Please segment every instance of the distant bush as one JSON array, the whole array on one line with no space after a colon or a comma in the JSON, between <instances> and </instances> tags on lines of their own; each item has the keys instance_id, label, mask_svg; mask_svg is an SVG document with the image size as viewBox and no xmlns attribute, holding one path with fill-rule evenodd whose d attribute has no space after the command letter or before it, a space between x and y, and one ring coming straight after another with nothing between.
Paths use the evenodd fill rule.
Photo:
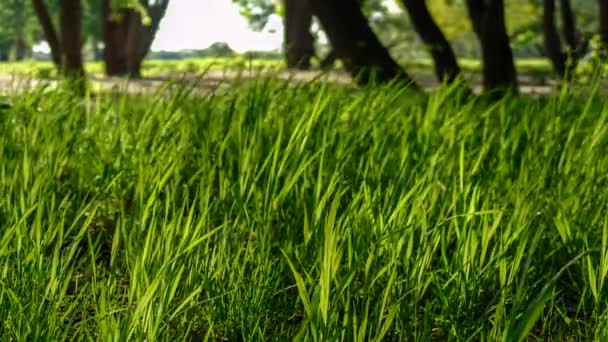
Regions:
<instances>
[{"instance_id":1,"label":"distant bush","mask_svg":"<svg viewBox=\"0 0 608 342\"><path fill-rule=\"evenodd\" d=\"M236 55L236 53L227 43L223 42L216 42L211 45L205 49L196 51L196 57L230 57Z\"/></svg>"}]
</instances>

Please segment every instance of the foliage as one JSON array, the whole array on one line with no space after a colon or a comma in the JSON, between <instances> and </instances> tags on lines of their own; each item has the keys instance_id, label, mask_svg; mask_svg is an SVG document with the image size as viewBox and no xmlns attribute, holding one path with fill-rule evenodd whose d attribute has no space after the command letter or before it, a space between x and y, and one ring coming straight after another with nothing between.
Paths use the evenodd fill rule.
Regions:
<instances>
[{"instance_id":1,"label":"foliage","mask_svg":"<svg viewBox=\"0 0 608 342\"><path fill-rule=\"evenodd\" d=\"M216 42L211 45L207 48L197 52L198 57L230 57L235 55L236 53L227 43L223 42Z\"/></svg>"},{"instance_id":2,"label":"foliage","mask_svg":"<svg viewBox=\"0 0 608 342\"><path fill-rule=\"evenodd\" d=\"M81 99L57 89L31 89L9 98L13 106L0 114L0 316L0 336L10 340L167 340L184 339L361 341L376 340L520 340L529 334L531 339L596 340L607 334L608 221L607 216L608 106L588 88L579 94L566 90L547 99L507 98L490 106L481 99L463 99L455 89L444 89L422 99L395 85L354 90L316 82L287 86L282 82L264 78L199 95L199 87L169 85L154 95L97 94Z\"/></svg>"},{"instance_id":3,"label":"foliage","mask_svg":"<svg viewBox=\"0 0 608 342\"><path fill-rule=\"evenodd\" d=\"M15 53L14 49L17 39L23 39L23 43L30 47L36 37L36 20L33 14L29 0L4 0L0 2L0 21L3 25L0 25L0 55L3 57L2 60L7 60L10 55Z\"/></svg>"},{"instance_id":4,"label":"foliage","mask_svg":"<svg viewBox=\"0 0 608 342\"><path fill-rule=\"evenodd\" d=\"M261 31L266 25L270 16L271 15L281 10L280 0L231 0L239 6L241 15L248 19L251 28L257 31Z\"/></svg>"}]
</instances>

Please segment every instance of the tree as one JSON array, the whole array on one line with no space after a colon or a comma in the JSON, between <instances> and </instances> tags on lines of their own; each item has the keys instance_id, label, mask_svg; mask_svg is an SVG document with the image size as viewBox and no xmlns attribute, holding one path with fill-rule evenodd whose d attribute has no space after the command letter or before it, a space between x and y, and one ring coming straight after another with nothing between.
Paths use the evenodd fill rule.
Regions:
<instances>
[{"instance_id":1,"label":"tree","mask_svg":"<svg viewBox=\"0 0 608 342\"><path fill-rule=\"evenodd\" d=\"M153 1L145 0L116 9L112 0L102 0L102 19L104 48L103 57L106 69L106 74L110 76L128 76L136 78L141 77L141 67L144 59L149 51L161 21L165 14L170 0L159 0Z\"/></svg>"},{"instance_id":2,"label":"tree","mask_svg":"<svg viewBox=\"0 0 608 342\"><path fill-rule=\"evenodd\" d=\"M81 49L82 45L81 29L82 11L80 0L59 0L59 35L57 32L48 9L43 0L32 0L33 7L38 18L51 51L53 61L63 74L70 77L80 77L84 75L84 69Z\"/></svg>"},{"instance_id":3,"label":"tree","mask_svg":"<svg viewBox=\"0 0 608 342\"><path fill-rule=\"evenodd\" d=\"M82 42L81 31L82 9L80 0L60 0L60 37L62 56L62 68L64 73L68 76L78 78L84 76L84 68L82 54Z\"/></svg>"},{"instance_id":4,"label":"tree","mask_svg":"<svg viewBox=\"0 0 608 342\"><path fill-rule=\"evenodd\" d=\"M576 27L576 21L570 0L560 0L560 11L562 19L562 30L567 49L573 54L577 48L579 43L578 38Z\"/></svg>"},{"instance_id":5,"label":"tree","mask_svg":"<svg viewBox=\"0 0 608 342\"><path fill-rule=\"evenodd\" d=\"M543 29L545 40L545 51L552 63L557 74L561 77L569 77L576 66L578 59L578 40L576 30L575 20L570 2L569 0L560 0L560 9L562 20L563 34L566 50L562 50L562 42L557 27L555 17L555 0L543 0Z\"/></svg>"},{"instance_id":6,"label":"tree","mask_svg":"<svg viewBox=\"0 0 608 342\"><path fill-rule=\"evenodd\" d=\"M543 27L545 42L545 52L551 61L555 70L558 75L562 76L566 74L566 66L567 58L561 47L561 41L555 20L555 4L554 0L544 0Z\"/></svg>"},{"instance_id":7,"label":"tree","mask_svg":"<svg viewBox=\"0 0 608 342\"><path fill-rule=\"evenodd\" d=\"M517 91L517 76L513 56L505 23L504 0L466 0L467 7L474 31L478 38L481 47L483 68L483 78L484 90L489 91L497 90L504 91Z\"/></svg>"},{"instance_id":8,"label":"tree","mask_svg":"<svg viewBox=\"0 0 608 342\"><path fill-rule=\"evenodd\" d=\"M240 14L248 20L250 28L256 31L261 31L266 25L271 15L277 12L277 4L281 0L231 0L240 8ZM305 0L301 0L298 2L307 1Z\"/></svg>"},{"instance_id":9,"label":"tree","mask_svg":"<svg viewBox=\"0 0 608 342\"><path fill-rule=\"evenodd\" d=\"M598 0L599 10L599 32L602 43L604 47L608 46L608 0Z\"/></svg>"},{"instance_id":10,"label":"tree","mask_svg":"<svg viewBox=\"0 0 608 342\"><path fill-rule=\"evenodd\" d=\"M285 32L284 41L286 61L288 68L308 69L311 60L316 55L315 50L317 32L312 32L312 26L313 14L307 0L231 0L240 7L240 12L248 21L251 28L256 31L262 30L272 14L278 14L283 16ZM364 13L368 17L386 13L387 9L382 0L357 0ZM332 67L337 58L330 46L330 51L321 61L321 68L328 69Z\"/></svg>"},{"instance_id":11,"label":"tree","mask_svg":"<svg viewBox=\"0 0 608 342\"><path fill-rule=\"evenodd\" d=\"M304 69L310 68L311 60L315 53L315 49L314 45L315 41L311 29L313 17L312 11L307 1L297 0L284 0L284 43L287 68Z\"/></svg>"},{"instance_id":12,"label":"tree","mask_svg":"<svg viewBox=\"0 0 608 342\"><path fill-rule=\"evenodd\" d=\"M461 73L456 57L450 45L445 36L433 18L424 0L401 0L401 2L407 10L414 28L424 42L434 61L436 75L439 81L445 81L449 83L455 81Z\"/></svg>"},{"instance_id":13,"label":"tree","mask_svg":"<svg viewBox=\"0 0 608 342\"><path fill-rule=\"evenodd\" d=\"M374 80L381 82L397 79L414 84L411 78L393 59L387 50L380 42L367 21L357 0L330 1L326 0L309 0L313 13L319 20L323 29L326 33L333 48L333 52L337 58L341 59L349 73L355 77L358 82L364 84Z\"/></svg>"},{"instance_id":14,"label":"tree","mask_svg":"<svg viewBox=\"0 0 608 342\"><path fill-rule=\"evenodd\" d=\"M26 57L28 53L28 49L32 47L27 42L27 11L27 7L24 0L12 0L12 11L14 15L12 19L13 23L13 31L14 29L13 38L13 47L15 55L15 60L22 60Z\"/></svg>"},{"instance_id":15,"label":"tree","mask_svg":"<svg viewBox=\"0 0 608 342\"><path fill-rule=\"evenodd\" d=\"M7 60L12 57L16 60L22 60L30 55L33 42L37 26L36 19L32 12L32 8L29 0L0 0L0 22L4 23L0 27L0 59Z\"/></svg>"}]
</instances>

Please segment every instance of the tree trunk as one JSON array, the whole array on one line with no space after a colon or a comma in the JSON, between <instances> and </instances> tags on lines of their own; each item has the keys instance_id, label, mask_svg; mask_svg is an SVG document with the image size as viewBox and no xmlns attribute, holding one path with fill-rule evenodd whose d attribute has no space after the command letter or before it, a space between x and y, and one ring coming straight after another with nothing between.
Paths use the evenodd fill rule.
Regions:
<instances>
[{"instance_id":1,"label":"tree trunk","mask_svg":"<svg viewBox=\"0 0 608 342\"><path fill-rule=\"evenodd\" d=\"M14 46L15 56L15 60L20 61L24 60L27 57L28 53L28 46L25 41L25 39L22 34L17 34L15 37Z\"/></svg>"},{"instance_id":2,"label":"tree trunk","mask_svg":"<svg viewBox=\"0 0 608 342\"><path fill-rule=\"evenodd\" d=\"M483 82L485 91L493 91L493 90L517 92L517 76L512 51L510 45L505 23L504 6L504 0L467 0L467 6L474 30L480 42L482 52L483 70Z\"/></svg>"},{"instance_id":3,"label":"tree trunk","mask_svg":"<svg viewBox=\"0 0 608 342\"><path fill-rule=\"evenodd\" d=\"M608 47L608 0L598 0L599 6L599 22L600 24L599 31L603 47Z\"/></svg>"},{"instance_id":4,"label":"tree trunk","mask_svg":"<svg viewBox=\"0 0 608 342\"><path fill-rule=\"evenodd\" d=\"M15 29L14 42L15 60L20 61L24 60L27 56L28 52L28 46L26 42L24 31L25 22L24 17L23 8L19 7L15 14Z\"/></svg>"},{"instance_id":5,"label":"tree trunk","mask_svg":"<svg viewBox=\"0 0 608 342\"><path fill-rule=\"evenodd\" d=\"M373 81L384 82L396 79L410 83L415 84L411 78L392 58L386 48L382 45L373 31L363 13L357 0L344 0L340 1L332 0L308 0L315 15L319 20L330 41L337 58L341 59L349 73L362 85Z\"/></svg>"},{"instance_id":6,"label":"tree trunk","mask_svg":"<svg viewBox=\"0 0 608 342\"><path fill-rule=\"evenodd\" d=\"M574 55L579 43L576 30L576 25L575 16L573 12L570 0L560 0L560 6L562 22L562 30L566 48L568 51L568 53Z\"/></svg>"},{"instance_id":7,"label":"tree trunk","mask_svg":"<svg viewBox=\"0 0 608 342\"><path fill-rule=\"evenodd\" d=\"M434 20L424 0L400 0L408 12L414 28L424 42L434 61L436 76L440 82L446 82L450 83L456 80L461 73L456 57L447 39L439 27Z\"/></svg>"},{"instance_id":8,"label":"tree trunk","mask_svg":"<svg viewBox=\"0 0 608 342\"><path fill-rule=\"evenodd\" d=\"M555 0L544 0L543 5L543 31L545 38L545 50L554 67L555 72L562 78L569 78L572 74L578 62L578 50L579 46L574 17L570 3L570 0L560 0L560 8L563 28L562 29L566 50L562 50L562 44L557 27L555 17Z\"/></svg>"},{"instance_id":9,"label":"tree trunk","mask_svg":"<svg viewBox=\"0 0 608 342\"><path fill-rule=\"evenodd\" d=\"M555 0L544 0L543 7L543 29L546 54L552 63L555 71L562 78L566 73L566 55L562 52L561 42L555 20Z\"/></svg>"},{"instance_id":10,"label":"tree trunk","mask_svg":"<svg viewBox=\"0 0 608 342\"><path fill-rule=\"evenodd\" d=\"M140 19L131 24L134 28L133 33L127 40L129 74L133 77L140 77L143 61L149 52L163 17L164 17L170 0L165 0L161 1L156 1L154 5L150 5L146 8L151 19L150 25L144 25Z\"/></svg>"},{"instance_id":11,"label":"tree trunk","mask_svg":"<svg viewBox=\"0 0 608 342\"><path fill-rule=\"evenodd\" d=\"M285 31L284 44L287 67L291 69L300 69L305 70L310 68L311 60L314 55L314 38L311 32L311 28L313 16L312 11L306 1L298 0L284 0L285 11L284 18L284 25Z\"/></svg>"},{"instance_id":12,"label":"tree trunk","mask_svg":"<svg viewBox=\"0 0 608 342\"><path fill-rule=\"evenodd\" d=\"M82 15L81 8L81 4L80 0L60 0L60 28L62 59L62 68L66 76L78 78L84 76L84 69L82 55L81 22Z\"/></svg>"},{"instance_id":13,"label":"tree trunk","mask_svg":"<svg viewBox=\"0 0 608 342\"><path fill-rule=\"evenodd\" d=\"M127 18L131 12L122 10L113 17L112 0L101 0L102 28L102 35L104 43L103 58L105 66L106 76L122 76L128 74L126 45L127 25L131 21Z\"/></svg>"},{"instance_id":14,"label":"tree trunk","mask_svg":"<svg viewBox=\"0 0 608 342\"><path fill-rule=\"evenodd\" d=\"M52 60L57 67L61 69L61 51L59 39L56 31L52 22L52 20L47 8L43 0L32 0L32 4L37 17L40 23L46 40L48 44L51 51Z\"/></svg>"},{"instance_id":15,"label":"tree trunk","mask_svg":"<svg viewBox=\"0 0 608 342\"><path fill-rule=\"evenodd\" d=\"M135 11L131 9L121 9L117 16L112 16L111 0L102 0L103 32L103 38L105 46L103 56L106 68L106 74L109 76L127 76L138 78L141 76L141 68L143 60L149 51L161 21L164 16L170 0L157 1L152 5L148 5L147 1L144 5L151 20L150 25L144 25L139 14Z\"/></svg>"}]
</instances>

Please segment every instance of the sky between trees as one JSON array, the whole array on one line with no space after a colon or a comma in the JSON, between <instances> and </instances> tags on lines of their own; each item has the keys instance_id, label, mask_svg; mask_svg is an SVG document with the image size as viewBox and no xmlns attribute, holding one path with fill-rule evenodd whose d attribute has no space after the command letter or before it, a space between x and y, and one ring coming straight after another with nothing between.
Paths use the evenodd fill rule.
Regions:
<instances>
[{"instance_id":1,"label":"sky between trees","mask_svg":"<svg viewBox=\"0 0 608 342\"><path fill-rule=\"evenodd\" d=\"M248 27L247 20L240 15L237 6L229 0L173 0L170 4L165 17L161 23L160 28L152 48L156 51L170 51L194 49L203 49L216 42L227 42L235 51L242 52L250 50L272 50L280 48L283 40L282 33L283 24L280 17L274 16L264 32L254 32Z\"/></svg>"},{"instance_id":2,"label":"sky between trees","mask_svg":"<svg viewBox=\"0 0 608 342\"><path fill-rule=\"evenodd\" d=\"M283 23L279 16L273 16L263 32L254 32L248 25L247 20L240 15L238 6L229 0L175 0L170 3L166 16L161 23L159 31L152 47L153 51L173 51L193 49L203 49L216 42L227 42L236 52L273 50L280 49L283 41ZM393 0L386 0L388 10L400 11L398 7Z\"/></svg>"}]
</instances>

